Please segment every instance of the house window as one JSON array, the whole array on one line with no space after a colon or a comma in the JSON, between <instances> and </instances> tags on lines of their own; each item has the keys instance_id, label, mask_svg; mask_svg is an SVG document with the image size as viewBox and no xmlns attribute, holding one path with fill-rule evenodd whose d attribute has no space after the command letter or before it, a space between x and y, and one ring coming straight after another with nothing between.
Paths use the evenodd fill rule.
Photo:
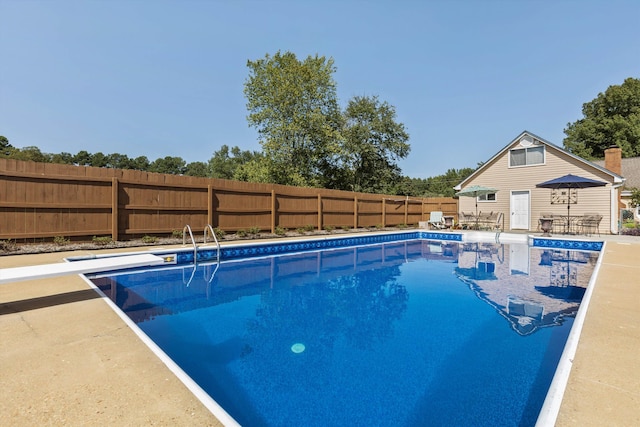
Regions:
<instances>
[{"instance_id":1,"label":"house window","mask_svg":"<svg viewBox=\"0 0 640 427\"><path fill-rule=\"evenodd\" d=\"M496 201L496 193L489 193L487 194L478 196L478 201L483 202L492 201Z\"/></svg>"},{"instance_id":2,"label":"house window","mask_svg":"<svg viewBox=\"0 0 640 427\"><path fill-rule=\"evenodd\" d=\"M534 146L536 147L519 148L510 150L510 167L523 166L536 165L543 164L545 155L544 146Z\"/></svg>"}]
</instances>

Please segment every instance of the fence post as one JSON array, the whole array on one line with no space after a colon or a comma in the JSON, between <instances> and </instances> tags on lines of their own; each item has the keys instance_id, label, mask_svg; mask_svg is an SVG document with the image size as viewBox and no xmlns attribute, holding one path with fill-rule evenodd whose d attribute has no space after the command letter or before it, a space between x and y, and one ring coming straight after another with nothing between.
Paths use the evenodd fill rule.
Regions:
<instances>
[{"instance_id":1,"label":"fence post","mask_svg":"<svg viewBox=\"0 0 640 427\"><path fill-rule=\"evenodd\" d=\"M404 225L408 225L408 195L405 199L404 206L405 207L404 212Z\"/></svg>"},{"instance_id":2,"label":"fence post","mask_svg":"<svg viewBox=\"0 0 640 427\"><path fill-rule=\"evenodd\" d=\"M276 221L276 194L274 189L272 189L271 194L271 233L275 235Z\"/></svg>"},{"instance_id":3,"label":"fence post","mask_svg":"<svg viewBox=\"0 0 640 427\"><path fill-rule=\"evenodd\" d=\"M213 227L215 227L213 223L214 214L213 201L214 196L213 187L210 183L207 187L208 193L208 200L207 219L207 223Z\"/></svg>"},{"instance_id":4,"label":"fence post","mask_svg":"<svg viewBox=\"0 0 640 427\"><path fill-rule=\"evenodd\" d=\"M382 228L386 227L386 198L383 197L382 200L382 225L381 223Z\"/></svg>"},{"instance_id":5,"label":"fence post","mask_svg":"<svg viewBox=\"0 0 640 427\"><path fill-rule=\"evenodd\" d=\"M318 209L317 225L318 231L322 230L323 222L322 202L322 198L321 194L318 194L317 197L318 202L317 211Z\"/></svg>"},{"instance_id":6,"label":"fence post","mask_svg":"<svg viewBox=\"0 0 640 427\"><path fill-rule=\"evenodd\" d=\"M119 189L119 182L117 177L113 177L112 180L112 240L117 241L119 237L119 223L118 225L119 209L118 211L119 203L118 197Z\"/></svg>"},{"instance_id":7,"label":"fence post","mask_svg":"<svg viewBox=\"0 0 640 427\"><path fill-rule=\"evenodd\" d=\"M354 221L353 226L354 224L354 229L357 229L358 227L358 197L356 196L354 196Z\"/></svg>"}]
</instances>

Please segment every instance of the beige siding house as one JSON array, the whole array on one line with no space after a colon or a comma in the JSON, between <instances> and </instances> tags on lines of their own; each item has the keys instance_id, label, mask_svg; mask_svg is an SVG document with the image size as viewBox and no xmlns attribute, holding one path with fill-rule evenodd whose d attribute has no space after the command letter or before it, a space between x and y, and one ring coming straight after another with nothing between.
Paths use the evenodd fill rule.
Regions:
<instances>
[{"instance_id":1,"label":"beige siding house","mask_svg":"<svg viewBox=\"0 0 640 427\"><path fill-rule=\"evenodd\" d=\"M495 193L477 199L477 210L482 213L499 212L504 216L503 230L524 231L537 231L539 227L539 219L542 213L551 213L555 216L567 215L567 192L536 187L537 184L569 174L606 182L606 186L574 190L570 195L570 214L574 216L595 213L603 216L599 229L601 233L618 233L619 192L624 180L621 176L603 167L576 156L528 131L524 131L486 162L470 176L454 188L459 191L473 185L477 185L498 189ZM476 212L476 199L472 197L459 197L459 212Z\"/></svg>"}]
</instances>

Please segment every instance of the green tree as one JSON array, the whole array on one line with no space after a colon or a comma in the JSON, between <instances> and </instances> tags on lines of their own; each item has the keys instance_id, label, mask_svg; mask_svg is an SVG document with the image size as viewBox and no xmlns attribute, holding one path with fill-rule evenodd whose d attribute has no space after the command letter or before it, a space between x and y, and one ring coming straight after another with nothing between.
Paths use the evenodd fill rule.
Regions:
<instances>
[{"instance_id":1,"label":"green tree","mask_svg":"<svg viewBox=\"0 0 640 427\"><path fill-rule=\"evenodd\" d=\"M230 149L227 145L223 145L219 150L215 152L208 163L211 177L225 179L237 179L236 174L241 167L246 164L253 161L260 161L263 157L261 153L255 151L243 150L236 146Z\"/></svg>"},{"instance_id":2,"label":"green tree","mask_svg":"<svg viewBox=\"0 0 640 427\"><path fill-rule=\"evenodd\" d=\"M622 85L611 85L604 93L600 93L594 100L583 104L582 112L584 117L573 123L568 123L564 131L567 136L564 140L564 146L568 151L587 159L604 158L604 150L614 144L621 148L623 157L631 157L640 156L640 79L626 78Z\"/></svg>"},{"instance_id":3,"label":"green tree","mask_svg":"<svg viewBox=\"0 0 640 427\"><path fill-rule=\"evenodd\" d=\"M450 169L444 174L424 179L418 178L412 178L404 177L401 185L395 194L419 197L453 197L455 194L453 187L473 173L476 169L470 168L457 169Z\"/></svg>"},{"instance_id":4,"label":"green tree","mask_svg":"<svg viewBox=\"0 0 640 427\"><path fill-rule=\"evenodd\" d=\"M8 157L12 152L14 148L9 142L9 140L4 136L0 135L0 157Z\"/></svg>"},{"instance_id":5,"label":"green tree","mask_svg":"<svg viewBox=\"0 0 640 427\"><path fill-rule=\"evenodd\" d=\"M62 152L58 154L52 154L51 157L51 162L61 164L66 164L70 165L74 164L74 156L70 153L66 152Z\"/></svg>"},{"instance_id":6,"label":"green tree","mask_svg":"<svg viewBox=\"0 0 640 427\"><path fill-rule=\"evenodd\" d=\"M149 159L145 156L140 156L133 159L131 159L130 165L131 169L135 170L144 171L148 171L150 167L150 163Z\"/></svg>"},{"instance_id":7,"label":"green tree","mask_svg":"<svg viewBox=\"0 0 640 427\"><path fill-rule=\"evenodd\" d=\"M255 158L238 166L238 167L234 172L233 179L236 180L250 182L271 183L271 176L269 171L271 170L273 166L269 164L268 159L260 153Z\"/></svg>"},{"instance_id":8,"label":"green tree","mask_svg":"<svg viewBox=\"0 0 640 427\"><path fill-rule=\"evenodd\" d=\"M185 175L189 176L202 177L208 177L210 174L208 163L197 161L186 164Z\"/></svg>"},{"instance_id":9,"label":"green tree","mask_svg":"<svg viewBox=\"0 0 640 427\"><path fill-rule=\"evenodd\" d=\"M101 152L98 152L91 155L91 166L96 167L107 167L109 159L108 158L105 154Z\"/></svg>"},{"instance_id":10,"label":"green tree","mask_svg":"<svg viewBox=\"0 0 640 427\"><path fill-rule=\"evenodd\" d=\"M272 182L281 184L292 185L318 186L324 173L323 167L330 164L337 150L342 119L337 99L336 86L332 76L335 71L333 59L317 56L309 56L303 61L298 60L295 54L288 52L283 53L277 52L273 57L267 54L263 59L247 62L250 74L244 85L244 93L247 99L248 119L249 125L257 129L264 154L269 160L265 165Z\"/></svg>"},{"instance_id":11,"label":"green tree","mask_svg":"<svg viewBox=\"0 0 640 427\"><path fill-rule=\"evenodd\" d=\"M74 157L73 160L76 165L81 166L92 166L92 154L84 150L80 150Z\"/></svg>"},{"instance_id":12,"label":"green tree","mask_svg":"<svg viewBox=\"0 0 640 427\"><path fill-rule=\"evenodd\" d=\"M167 157L157 159L151 163L149 170L152 172L168 174L183 175L186 171L186 162L180 157L165 156Z\"/></svg>"},{"instance_id":13,"label":"green tree","mask_svg":"<svg viewBox=\"0 0 640 427\"><path fill-rule=\"evenodd\" d=\"M640 189L636 188L630 188L631 192L631 198L630 205L631 207L635 207L640 206Z\"/></svg>"},{"instance_id":14,"label":"green tree","mask_svg":"<svg viewBox=\"0 0 640 427\"><path fill-rule=\"evenodd\" d=\"M118 169L131 169L131 161L126 154L112 153L106 156L106 167Z\"/></svg>"},{"instance_id":15,"label":"green tree","mask_svg":"<svg viewBox=\"0 0 640 427\"><path fill-rule=\"evenodd\" d=\"M340 165L344 173L339 174L341 178L347 177L347 181L334 186L342 189L363 192L378 193L389 192L400 183L402 176L397 161L406 157L410 150L410 146L407 142L409 137L402 124L395 121L396 115L394 107L385 102L380 102L377 97L355 97L349 101L343 116L345 124L342 134L344 142L340 151Z\"/></svg>"},{"instance_id":16,"label":"green tree","mask_svg":"<svg viewBox=\"0 0 640 427\"><path fill-rule=\"evenodd\" d=\"M10 158L17 160L28 161L40 162L45 163L50 163L51 161L50 155L41 151L38 147L34 146L28 146L21 149L16 149L12 150L10 154Z\"/></svg>"}]
</instances>

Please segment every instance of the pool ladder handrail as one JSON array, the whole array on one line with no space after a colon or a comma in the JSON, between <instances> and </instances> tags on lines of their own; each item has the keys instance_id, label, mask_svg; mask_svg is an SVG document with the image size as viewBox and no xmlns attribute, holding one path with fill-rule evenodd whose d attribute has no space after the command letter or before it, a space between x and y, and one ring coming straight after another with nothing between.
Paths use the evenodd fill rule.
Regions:
<instances>
[{"instance_id":1,"label":"pool ladder handrail","mask_svg":"<svg viewBox=\"0 0 640 427\"><path fill-rule=\"evenodd\" d=\"M188 232L190 239L194 249L194 264L192 272L190 278L185 282L183 276L183 283L187 283L186 284L188 288L193 279L197 268L197 251L198 247L192 232L190 225L186 225L183 229L183 246L186 245L186 237ZM209 223L204 230L204 235L203 239L205 245L207 242L207 235L209 231L213 237L216 244L217 250L217 254L216 258L217 264L216 268L207 282L211 283L219 267L220 261L220 244L213 228Z\"/></svg>"},{"instance_id":2,"label":"pool ladder handrail","mask_svg":"<svg viewBox=\"0 0 640 427\"><path fill-rule=\"evenodd\" d=\"M197 263L197 246L190 226L189 225L185 225L183 229L183 246L186 245L186 233L188 232L192 244L194 249L194 264Z\"/></svg>"},{"instance_id":3,"label":"pool ladder handrail","mask_svg":"<svg viewBox=\"0 0 640 427\"><path fill-rule=\"evenodd\" d=\"M218 264L220 261L220 244L218 240L215 232L213 228L210 224L205 225L204 234L204 244L208 243L207 242L207 235L210 231L210 233L213 237L216 244L217 250L217 258Z\"/></svg>"}]
</instances>

